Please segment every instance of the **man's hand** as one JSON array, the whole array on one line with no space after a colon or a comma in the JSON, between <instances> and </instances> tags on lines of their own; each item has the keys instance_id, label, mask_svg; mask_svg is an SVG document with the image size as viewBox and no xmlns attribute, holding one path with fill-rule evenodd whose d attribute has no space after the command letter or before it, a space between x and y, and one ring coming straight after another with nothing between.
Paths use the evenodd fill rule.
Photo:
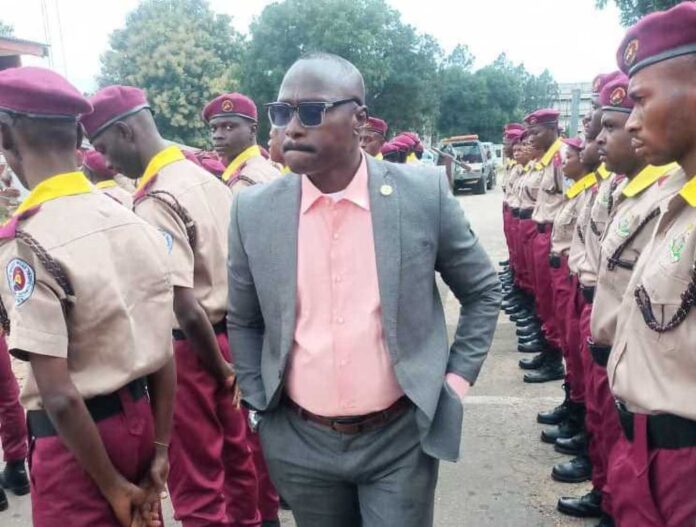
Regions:
<instances>
[{"instance_id":1,"label":"man's hand","mask_svg":"<svg viewBox=\"0 0 696 527\"><path fill-rule=\"evenodd\" d=\"M445 380L450 387L459 397L462 402L469 391L471 385L468 381L459 375L451 372L446 374Z\"/></svg>"},{"instance_id":2,"label":"man's hand","mask_svg":"<svg viewBox=\"0 0 696 527\"><path fill-rule=\"evenodd\" d=\"M148 496L146 490L129 482L123 477L119 476L115 482L107 489L102 490L102 492L109 503L119 523L124 527L131 527L134 523L134 516L136 509L140 509L147 500Z\"/></svg>"},{"instance_id":3,"label":"man's hand","mask_svg":"<svg viewBox=\"0 0 696 527\"><path fill-rule=\"evenodd\" d=\"M148 476L148 480L155 492L159 495L165 488L167 481L170 467L168 457L168 449L162 445L155 445L155 455L152 462Z\"/></svg>"},{"instance_id":4,"label":"man's hand","mask_svg":"<svg viewBox=\"0 0 696 527\"><path fill-rule=\"evenodd\" d=\"M225 388L227 390L231 392L235 406L238 408L240 407L241 396L237 381L236 373L230 363L224 362L221 373L221 383Z\"/></svg>"}]
</instances>

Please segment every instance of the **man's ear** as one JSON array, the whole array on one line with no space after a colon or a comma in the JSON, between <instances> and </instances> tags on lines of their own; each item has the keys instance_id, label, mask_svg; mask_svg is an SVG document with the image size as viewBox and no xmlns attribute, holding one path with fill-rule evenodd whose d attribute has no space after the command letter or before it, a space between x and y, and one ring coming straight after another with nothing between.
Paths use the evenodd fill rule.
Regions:
<instances>
[{"instance_id":1,"label":"man's ear","mask_svg":"<svg viewBox=\"0 0 696 527\"><path fill-rule=\"evenodd\" d=\"M354 130L356 134L360 135L360 129L364 127L367 123L368 117L369 115L367 107L363 105L356 110L354 114Z\"/></svg>"},{"instance_id":2,"label":"man's ear","mask_svg":"<svg viewBox=\"0 0 696 527\"><path fill-rule=\"evenodd\" d=\"M2 150L11 152L18 156L16 145L16 141L11 128L7 122L3 119L0 119L0 135L2 147Z\"/></svg>"},{"instance_id":3,"label":"man's ear","mask_svg":"<svg viewBox=\"0 0 696 527\"><path fill-rule=\"evenodd\" d=\"M119 138L126 142L130 143L134 142L134 138L135 134L131 126L125 122L121 121L117 121L114 125L115 132Z\"/></svg>"}]
</instances>

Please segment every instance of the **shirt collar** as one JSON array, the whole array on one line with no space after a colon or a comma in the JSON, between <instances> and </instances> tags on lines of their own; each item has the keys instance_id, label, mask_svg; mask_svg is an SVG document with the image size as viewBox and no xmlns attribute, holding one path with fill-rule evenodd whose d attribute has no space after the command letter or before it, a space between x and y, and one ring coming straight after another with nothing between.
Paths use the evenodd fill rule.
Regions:
<instances>
[{"instance_id":1,"label":"shirt collar","mask_svg":"<svg viewBox=\"0 0 696 527\"><path fill-rule=\"evenodd\" d=\"M368 173L365 155L362 155L361 163L355 175L352 180L343 192L342 200L347 200L368 211L370 210L370 206L368 184ZM304 214L321 198L325 196L311 181L307 175L302 175L302 182L301 214Z\"/></svg>"},{"instance_id":2,"label":"shirt collar","mask_svg":"<svg viewBox=\"0 0 696 527\"><path fill-rule=\"evenodd\" d=\"M606 180L612 173L607 169L604 163L602 163L599 167L596 172L600 177L602 180Z\"/></svg>"},{"instance_id":3,"label":"shirt collar","mask_svg":"<svg viewBox=\"0 0 696 527\"><path fill-rule=\"evenodd\" d=\"M176 146L172 145L162 150L151 159L137 185L136 192L141 190L166 166L177 161L184 160L185 158L181 150Z\"/></svg>"},{"instance_id":4,"label":"shirt collar","mask_svg":"<svg viewBox=\"0 0 696 527\"><path fill-rule=\"evenodd\" d=\"M664 175L679 166L675 163L663 166L656 166L648 165L635 176L626 186L622 192L625 197L632 198L636 196L655 183Z\"/></svg>"},{"instance_id":5,"label":"shirt collar","mask_svg":"<svg viewBox=\"0 0 696 527\"><path fill-rule=\"evenodd\" d=\"M554 156L558 153L562 145L562 141L559 138L552 144L539 161L536 165L537 170L547 167L552 160Z\"/></svg>"},{"instance_id":6,"label":"shirt collar","mask_svg":"<svg viewBox=\"0 0 696 527\"><path fill-rule=\"evenodd\" d=\"M105 180L97 182L94 186L98 189L104 189L113 188L117 186L116 180L110 179L109 180Z\"/></svg>"},{"instance_id":7,"label":"shirt collar","mask_svg":"<svg viewBox=\"0 0 696 527\"><path fill-rule=\"evenodd\" d=\"M681 189L678 194L692 207L696 208L696 175L694 175Z\"/></svg>"},{"instance_id":8,"label":"shirt collar","mask_svg":"<svg viewBox=\"0 0 696 527\"><path fill-rule=\"evenodd\" d=\"M259 145L252 145L238 155L227 167L222 175L222 180L226 182L235 174L240 167L250 159L255 157L262 156Z\"/></svg>"},{"instance_id":9,"label":"shirt collar","mask_svg":"<svg viewBox=\"0 0 696 527\"><path fill-rule=\"evenodd\" d=\"M566 192L566 196L570 199L572 199L579 195L589 188L590 188L597 184L597 179L595 173L591 173L586 175L574 183Z\"/></svg>"},{"instance_id":10,"label":"shirt collar","mask_svg":"<svg viewBox=\"0 0 696 527\"><path fill-rule=\"evenodd\" d=\"M81 171L76 171L55 175L43 181L36 186L14 212L13 216L19 216L31 209L35 208L48 201L61 197L89 193L95 188Z\"/></svg>"}]
</instances>

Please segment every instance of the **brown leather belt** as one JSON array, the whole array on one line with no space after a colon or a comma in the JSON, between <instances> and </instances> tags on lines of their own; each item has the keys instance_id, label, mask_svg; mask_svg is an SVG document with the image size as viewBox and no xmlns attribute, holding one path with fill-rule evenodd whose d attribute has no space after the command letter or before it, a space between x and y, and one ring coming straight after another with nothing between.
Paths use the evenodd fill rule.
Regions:
<instances>
[{"instance_id":1,"label":"brown leather belt","mask_svg":"<svg viewBox=\"0 0 696 527\"><path fill-rule=\"evenodd\" d=\"M405 396L403 396L385 410L359 416L341 417L326 417L314 414L299 406L288 397L284 397L284 404L301 418L305 420L319 424L340 433L352 435L372 430L385 425L395 420L409 409L412 405L411 401Z\"/></svg>"},{"instance_id":2,"label":"brown leather belt","mask_svg":"<svg viewBox=\"0 0 696 527\"><path fill-rule=\"evenodd\" d=\"M520 220L526 220L531 219L534 209L532 208L528 208L530 209L520 209L519 216Z\"/></svg>"},{"instance_id":3,"label":"brown leather belt","mask_svg":"<svg viewBox=\"0 0 696 527\"><path fill-rule=\"evenodd\" d=\"M511 208L512 214L513 217L518 218L519 218L520 213L520 209L518 208Z\"/></svg>"}]
</instances>

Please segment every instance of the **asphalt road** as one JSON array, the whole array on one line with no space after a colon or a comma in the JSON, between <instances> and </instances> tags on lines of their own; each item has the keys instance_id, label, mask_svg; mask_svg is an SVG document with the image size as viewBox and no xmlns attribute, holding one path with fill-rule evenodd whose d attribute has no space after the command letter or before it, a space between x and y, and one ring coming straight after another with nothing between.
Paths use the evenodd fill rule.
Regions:
<instances>
[{"instance_id":1,"label":"asphalt road","mask_svg":"<svg viewBox=\"0 0 696 527\"><path fill-rule=\"evenodd\" d=\"M588 527L596 523L568 518L555 511L557 498L562 495L580 495L589 490L589 485L570 485L551 481L550 472L553 464L568 459L540 441L541 426L536 424L535 415L540 410L553 407L561 400L562 392L559 382L537 385L524 385L517 362L522 355L515 351L514 327L502 313L493 346L479 379L465 403L461 462L454 464L442 463L436 499L436 527L519 527L564 526ZM458 198L481 241L495 263L507 256L502 230L500 189L481 196L466 194ZM10 510L0 513L0 527L23 527L31 525L30 502L28 497L18 498L10 495ZM457 303L450 294L447 304L447 315L450 332L454 330L458 315ZM180 525L172 519L169 501L165 505L167 525ZM283 527L295 526L289 513L282 513Z\"/></svg>"}]
</instances>

